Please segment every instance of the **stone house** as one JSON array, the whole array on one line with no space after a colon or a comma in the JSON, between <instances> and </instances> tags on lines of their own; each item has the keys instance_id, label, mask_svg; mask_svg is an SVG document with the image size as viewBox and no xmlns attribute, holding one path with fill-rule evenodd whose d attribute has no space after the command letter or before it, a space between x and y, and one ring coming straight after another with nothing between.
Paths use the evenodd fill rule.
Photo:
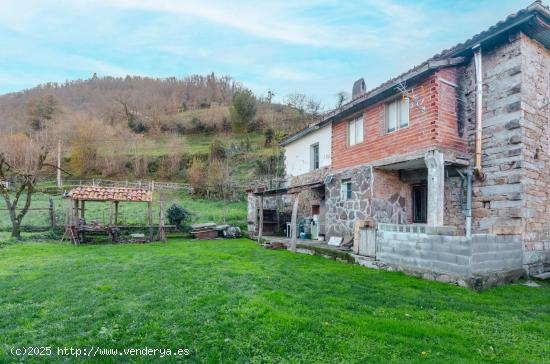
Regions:
<instances>
[{"instance_id":1,"label":"stone house","mask_svg":"<svg viewBox=\"0 0 550 364\"><path fill-rule=\"evenodd\" d=\"M319 121L284 140L288 182L280 188L249 191L249 231L256 232L258 228L258 195L264 205L279 201L279 210L288 212L294 199L299 198L299 217L321 216L321 232L327 238L336 236L353 243L354 251L407 271L428 272L464 279L490 279L495 276L514 277L524 274L539 274L550 269L550 9L538 1L470 39L438 54L423 63L367 92L362 79L354 84L352 101L326 114Z\"/></svg>"}]
</instances>

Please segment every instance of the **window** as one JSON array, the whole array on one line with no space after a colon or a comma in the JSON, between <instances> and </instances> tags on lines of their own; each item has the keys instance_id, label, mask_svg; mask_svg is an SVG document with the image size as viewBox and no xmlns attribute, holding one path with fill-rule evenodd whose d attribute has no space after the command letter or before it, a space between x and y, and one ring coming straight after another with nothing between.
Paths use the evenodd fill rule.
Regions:
<instances>
[{"instance_id":1,"label":"window","mask_svg":"<svg viewBox=\"0 0 550 364\"><path fill-rule=\"evenodd\" d=\"M348 126L347 141L349 146L355 145L363 142L363 117L361 116L348 122Z\"/></svg>"},{"instance_id":2,"label":"window","mask_svg":"<svg viewBox=\"0 0 550 364\"><path fill-rule=\"evenodd\" d=\"M343 179L341 183L341 199L346 200L350 200L352 197L352 184L351 179Z\"/></svg>"},{"instance_id":3,"label":"window","mask_svg":"<svg viewBox=\"0 0 550 364\"><path fill-rule=\"evenodd\" d=\"M310 146L310 170L314 170L319 168L319 144L317 143Z\"/></svg>"},{"instance_id":4,"label":"window","mask_svg":"<svg viewBox=\"0 0 550 364\"><path fill-rule=\"evenodd\" d=\"M400 98L393 101L386 103L386 134L402 128L409 126L409 98Z\"/></svg>"}]
</instances>

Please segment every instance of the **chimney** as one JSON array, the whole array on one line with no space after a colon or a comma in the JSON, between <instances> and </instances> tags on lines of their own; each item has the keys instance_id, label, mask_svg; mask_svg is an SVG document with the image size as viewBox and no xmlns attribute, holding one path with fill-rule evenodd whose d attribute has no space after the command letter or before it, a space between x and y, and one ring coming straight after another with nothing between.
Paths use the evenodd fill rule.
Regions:
<instances>
[{"instance_id":1,"label":"chimney","mask_svg":"<svg viewBox=\"0 0 550 364\"><path fill-rule=\"evenodd\" d=\"M365 82L363 78L361 78L354 82L352 92L352 99L355 99L366 93L366 86Z\"/></svg>"}]
</instances>

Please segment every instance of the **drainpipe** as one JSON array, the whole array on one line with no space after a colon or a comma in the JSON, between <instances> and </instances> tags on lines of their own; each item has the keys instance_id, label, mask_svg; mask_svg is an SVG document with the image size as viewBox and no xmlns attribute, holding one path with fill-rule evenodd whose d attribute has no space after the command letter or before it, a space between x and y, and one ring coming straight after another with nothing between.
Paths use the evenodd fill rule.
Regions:
<instances>
[{"instance_id":1,"label":"drainpipe","mask_svg":"<svg viewBox=\"0 0 550 364\"><path fill-rule=\"evenodd\" d=\"M475 160L474 172L480 180L484 180L485 178L481 165L482 153L482 134L483 122L482 118L483 114L483 93L482 60L482 54L480 45L479 44L473 47L474 52L474 56L476 80L476 127Z\"/></svg>"},{"instance_id":2,"label":"drainpipe","mask_svg":"<svg viewBox=\"0 0 550 364\"><path fill-rule=\"evenodd\" d=\"M467 189L466 212L466 235L468 238L471 237L472 231L472 171L471 167L469 167L466 172L467 185Z\"/></svg>"},{"instance_id":3,"label":"drainpipe","mask_svg":"<svg viewBox=\"0 0 550 364\"><path fill-rule=\"evenodd\" d=\"M465 227L466 235L469 239L472 234L472 192L473 194L472 187L472 179L473 173L471 167L467 167L464 174L459 170L456 170L462 179L462 183L461 188L463 188L464 181L466 181L467 187L466 194L467 192L466 201L466 206L463 210L465 217Z\"/></svg>"}]
</instances>

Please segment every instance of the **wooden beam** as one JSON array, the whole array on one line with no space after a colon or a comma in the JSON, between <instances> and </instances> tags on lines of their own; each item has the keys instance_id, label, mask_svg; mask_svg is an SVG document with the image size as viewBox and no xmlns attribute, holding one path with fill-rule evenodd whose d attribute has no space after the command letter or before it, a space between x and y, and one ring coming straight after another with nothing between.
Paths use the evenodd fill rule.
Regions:
<instances>
[{"instance_id":1,"label":"wooden beam","mask_svg":"<svg viewBox=\"0 0 550 364\"><path fill-rule=\"evenodd\" d=\"M114 202L115 206L115 210L114 221L115 226L119 225L118 224L119 205L119 201L116 201Z\"/></svg>"},{"instance_id":2,"label":"wooden beam","mask_svg":"<svg viewBox=\"0 0 550 364\"><path fill-rule=\"evenodd\" d=\"M262 238L263 232L264 213L263 212L263 194L259 196L259 222L258 231L257 242L260 243Z\"/></svg>"},{"instance_id":3,"label":"wooden beam","mask_svg":"<svg viewBox=\"0 0 550 364\"><path fill-rule=\"evenodd\" d=\"M167 242L166 241L165 229L164 224L164 210L163 197L161 192L160 196L159 207L160 207L159 216L158 238L159 241Z\"/></svg>"},{"instance_id":4,"label":"wooden beam","mask_svg":"<svg viewBox=\"0 0 550 364\"><path fill-rule=\"evenodd\" d=\"M84 220L85 218L85 201L82 201L81 204L81 214L80 214L82 219Z\"/></svg>"},{"instance_id":5,"label":"wooden beam","mask_svg":"<svg viewBox=\"0 0 550 364\"><path fill-rule=\"evenodd\" d=\"M152 202L148 202L148 210L147 215L149 230L149 241L152 241L153 239L153 235L152 216Z\"/></svg>"},{"instance_id":6,"label":"wooden beam","mask_svg":"<svg viewBox=\"0 0 550 364\"><path fill-rule=\"evenodd\" d=\"M79 204L79 200L74 200L74 204L72 216L73 221L74 225L78 225L78 220L79 220L78 216Z\"/></svg>"},{"instance_id":7,"label":"wooden beam","mask_svg":"<svg viewBox=\"0 0 550 364\"><path fill-rule=\"evenodd\" d=\"M113 220L113 201L110 201L109 206L109 226L112 226Z\"/></svg>"}]
</instances>

